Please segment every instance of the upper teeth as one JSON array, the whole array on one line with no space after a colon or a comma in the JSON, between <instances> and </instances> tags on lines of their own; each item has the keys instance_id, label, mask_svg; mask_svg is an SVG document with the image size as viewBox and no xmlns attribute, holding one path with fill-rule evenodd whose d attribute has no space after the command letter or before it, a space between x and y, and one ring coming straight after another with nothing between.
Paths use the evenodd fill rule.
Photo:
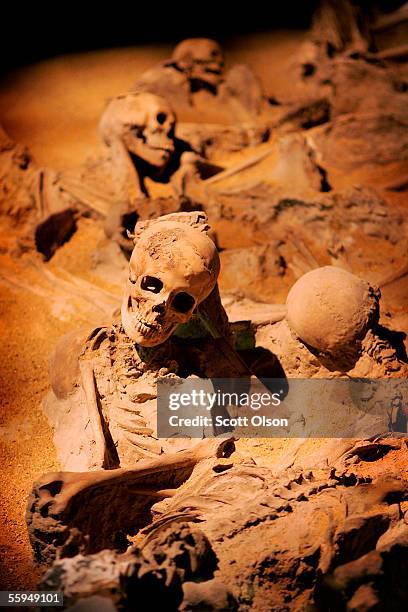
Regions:
<instances>
[{"instance_id":1,"label":"upper teeth","mask_svg":"<svg viewBox=\"0 0 408 612\"><path fill-rule=\"evenodd\" d=\"M140 318L136 320L135 325L138 332L145 336L152 335L159 327L156 323L152 323Z\"/></svg>"}]
</instances>

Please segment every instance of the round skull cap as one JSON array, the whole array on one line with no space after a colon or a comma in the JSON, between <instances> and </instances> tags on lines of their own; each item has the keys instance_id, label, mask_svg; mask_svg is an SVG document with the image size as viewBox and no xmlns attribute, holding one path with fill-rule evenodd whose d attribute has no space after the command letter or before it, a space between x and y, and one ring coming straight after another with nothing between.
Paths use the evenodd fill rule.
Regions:
<instances>
[{"instance_id":1,"label":"round skull cap","mask_svg":"<svg viewBox=\"0 0 408 612\"><path fill-rule=\"evenodd\" d=\"M286 317L290 327L304 343L321 352L329 352L334 353L364 337L369 329L379 316L379 301L380 293L363 280L343 269L332 266L327 266L310 271L302 276L292 287L286 300L287 310Z\"/></svg>"},{"instance_id":2,"label":"round skull cap","mask_svg":"<svg viewBox=\"0 0 408 612\"><path fill-rule=\"evenodd\" d=\"M209 61L213 60L213 53L217 53L217 57L222 58L223 54L222 48L218 42L212 39L204 38L189 38L178 43L173 52L172 57L176 62L186 62L190 63L196 60L205 60Z\"/></svg>"}]
</instances>

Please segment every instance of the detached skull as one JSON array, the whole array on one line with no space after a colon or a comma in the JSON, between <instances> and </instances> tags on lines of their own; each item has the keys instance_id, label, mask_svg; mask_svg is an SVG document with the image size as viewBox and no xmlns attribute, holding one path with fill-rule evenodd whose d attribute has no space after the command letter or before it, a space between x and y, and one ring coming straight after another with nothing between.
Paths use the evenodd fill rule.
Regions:
<instances>
[{"instance_id":1,"label":"detached skull","mask_svg":"<svg viewBox=\"0 0 408 612\"><path fill-rule=\"evenodd\" d=\"M369 330L379 320L379 306L380 292L372 287L369 283L343 269L332 266L326 266L311 271L301 277L292 287L287 297L287 319L291 328L302 341L320 353L326 354L337 355L348 349L355 349L364 338Z\"/></svg>"},{"instance_id":2,"label":"detached skull","mask_svg":"<svg viewBox=\"0 0 408 612\"><path fill-rule=\"evenodd\" d=\"M208 85L212 88L217 88L222 79L224 64L224 56L221 46L216 42L210 39L202 38L196 38L194 39L187 39L178 44L175 49L172 58L179 69L187 74L189 79L197 84Z\"/></svg>"},{"instance_id":3,"label":"detached skull","mask_svg":"<svg viewBox=\"0 0 408 612\"><path fill-rule=\"evenodd\" d=\"M172 221L155 222L143 232L134 249L129 263L129 276L121 310L122 322L126 334L139 345L150 347L163 343L173 332L177 325L188 322L195 308L214 290L219 271L219 257L213 241L201 230L183 223Z\"/></svg>"},{"instance_id":4,"label":"detached skull","mask_svg":"<svg viewBox=\"0 0 408 612\"><path fill-rule=\"evenodd\" d=\"M100 130L105 143L109 146L113 146L118 141L130 152L140 159L155 167L160 168L166 166L175 150L174 133L176 118L169 104L161 97L148 93L132 93L115 98L111 101L105 111L100 123Z\"/></svg>"}]
</instances>

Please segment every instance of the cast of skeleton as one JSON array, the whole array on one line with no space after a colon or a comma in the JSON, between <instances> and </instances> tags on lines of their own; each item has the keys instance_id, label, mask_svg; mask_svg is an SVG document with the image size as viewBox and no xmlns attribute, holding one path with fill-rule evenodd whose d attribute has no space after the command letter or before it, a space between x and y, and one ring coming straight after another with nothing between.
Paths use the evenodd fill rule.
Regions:
<instances>
[{"instance_id":1,"label":"cast of skeleton","mask_svg":"<svg viewBox=\"0 0 408 612\"><path fill-rule=\"evenodd\" d=\"M202 38L182 41L170 57L142 75L129 92L117 96L107 104L99 124L100 135L107 149L106 159L83 171L94 180L94 186L65 174L41 179L43 201L50 204L45 213L51 217L65 209L79 208L106 218L105 232L130 255L119 317L106 324L62 337L56 348L50 366L51 390L42 404L53 431L59 463L64 473L45 477L36 488L37 501L31 505L33 542L43 530L46 551L58 530L53 522L59 511L63 515L79 491L107 485L119 488L128 481L135 515L140 506L147 514L154 503L160 516L160 503L165 509L181 483L190 486L188 480L197 463L204 461L202 473L213 464L211 483L232 466L223 463L230 433L222 435L228 440L193 440L181 437L159 439L157 431L157 382L162 379L175 384L181 380L194 382L195 378L261 379L262 385L267 378L407 378L408 366L401 340L379 324L381 291L341 267L316 265L293 284L278 320L265 322L256 329L256 347L252 350L239 350L219 294L220 257L205 209L211 216L207 178L217 174L226 178L235 173L209 162L204 144L216 136L198 121L214 109L228 117L229 125L222 128L234 141L238 125L249 144L252 137L259 145L257 130L269 112L270 102L250 68L239 64L226 71L223 50L217 42ZM324 191L325 178L315 160L315 151L303 135L287 135L279 141L276 167L269 177L274 188L296 177L300 193L310 188L313 193ZM191 133L198 138L181 138L176 117L198 118ZM327 204L304 205L307 214L324 221ZM170 184L173 196L159 200L150 185ZM398 419L408 423L407 399L402 393ZM271 153L263 150L237 170L242 171ZM242 512L235 481L226 490ZM289 199L276 202L276 217L293 202ZM244 207L240 219L253 221L256 216ZM203 517L211 505L213 488L205 498ZM258 186L248 188L247 199L255 201ZM186 506L183 501L176 520L184 516ZM244 475L252 460L242 459ZM270 205L267 185L264 212ZM125 216L133 214L131 225L125 224ZM228 215L227 204L216 204ZM76 526L67 541L79 534ZM237 454L230 465L242 460ZM216 506L223 495L217 493ZM267 478L275 477L269 469Z\"/></svg>"},{"instance_id":2,"label":"cast of skeleton","mask_svg":"<svg viewBox=\"0 0 408 612\"><path fill-rule=\"evenodd\" d=\"M210 235L205 214L176 212L153 221L137 223L119 323L94 331L75 344L79 359L70 380L64 365L67 353L72 354L73 347L64 340L56 352L52 373L53 387L46 409L55 430L62 464L68 469L130 466L142 456L160 454L167 445L155 439L154 424L157 377L230 374L231 363L240 364L237 371L250 373L236 353L231 357L231 345L227 352L230 364L226 367L219 355L209 356L214 347L208 339L201 346L184 346L184 358L173 335L179 326L187 323L202 302L213 294L217 321L227 321L216 286L220 266L217 250ZM240 73L245 82L251 82L241 70L225 74L223 51L216 42L205 39L191 39L178 44L171 58L141 76L132 92L118 96L109 102L100 120L100 134L109 151L109 160L115 187L116 207L130 207L147 196L146 177L159 181L174 181L176 195L180 195L180 184L187 176L199 182L198 169L207 162L175 135L176 117L168 100L176 106L184 95L184 104L194 106L196 93L203 90L225 102L225 91L236 91L242 103L242 89L234 76ZM324 376L328 372L391 376L405 368L388 338L381 336L378 325L379 295L372 287L343 270L328 267L308 273L294 286L288 297L286 319L262 329L258 335L264 346L277 356L286 375ZM70 423L75 414L76 423L82 422L84 436L79 444ZM111 229L111 235L124 236L121 228ZM73 389L80 392L73 405L70 399ZM226 342L230 345L227 323L223 328Z\"/></svg>"}]
</instances>

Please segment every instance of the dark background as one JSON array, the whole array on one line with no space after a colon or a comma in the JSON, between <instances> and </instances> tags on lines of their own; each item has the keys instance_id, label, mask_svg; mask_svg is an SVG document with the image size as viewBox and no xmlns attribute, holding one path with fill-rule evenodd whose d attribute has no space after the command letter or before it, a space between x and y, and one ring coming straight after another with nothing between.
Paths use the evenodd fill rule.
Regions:
<instances>
[{"instance_id":1,"label":"dark background","mask_svg":"<svg viewBox=\"0 0 408 612\"><path fill-rule=\"evenodd\" d=\"M184 38L199 36L214 38L222 42L231 37L259 31L272 31L276 29L307 29L319 0L267 0L207 1L193 0L188 3L174 2L160 3L155 0L111 1L108 5L104 3L55 1L47 7L34 0L30 4L17 0L4 0L8 3L2 6L0 14L1 25L0 42L0 71L27 64L60 54L105 48L160 42L176 43ZM369 12L372 7L380 5L382 11L388 12L403 4L403 0L351 0L365 7Z\"/></svg>"},{"instance_id":2,"label":"dark background","mask_svg":"<svg viewBox=\"0 0 408 612\"><path fill-rule=\"evenodd\" d=\"M24 2L12 4L7 0L7 6L1 10L2 31L0 36L1 54L1 68L5 69L33 62L64 53L159 42L175 43L184 38L199 36L215 38L222 42L229 37L247 33L285 28L308 28L317 0L242 1L238 3L229 1L209 2L193 0L189 3L171 2L161 4L154 0L112 1L109 9L105 3L90 3L83 0L82 4L54 1L46 10L37 0L27 7Z\"/></svg>"}]
</instances>

